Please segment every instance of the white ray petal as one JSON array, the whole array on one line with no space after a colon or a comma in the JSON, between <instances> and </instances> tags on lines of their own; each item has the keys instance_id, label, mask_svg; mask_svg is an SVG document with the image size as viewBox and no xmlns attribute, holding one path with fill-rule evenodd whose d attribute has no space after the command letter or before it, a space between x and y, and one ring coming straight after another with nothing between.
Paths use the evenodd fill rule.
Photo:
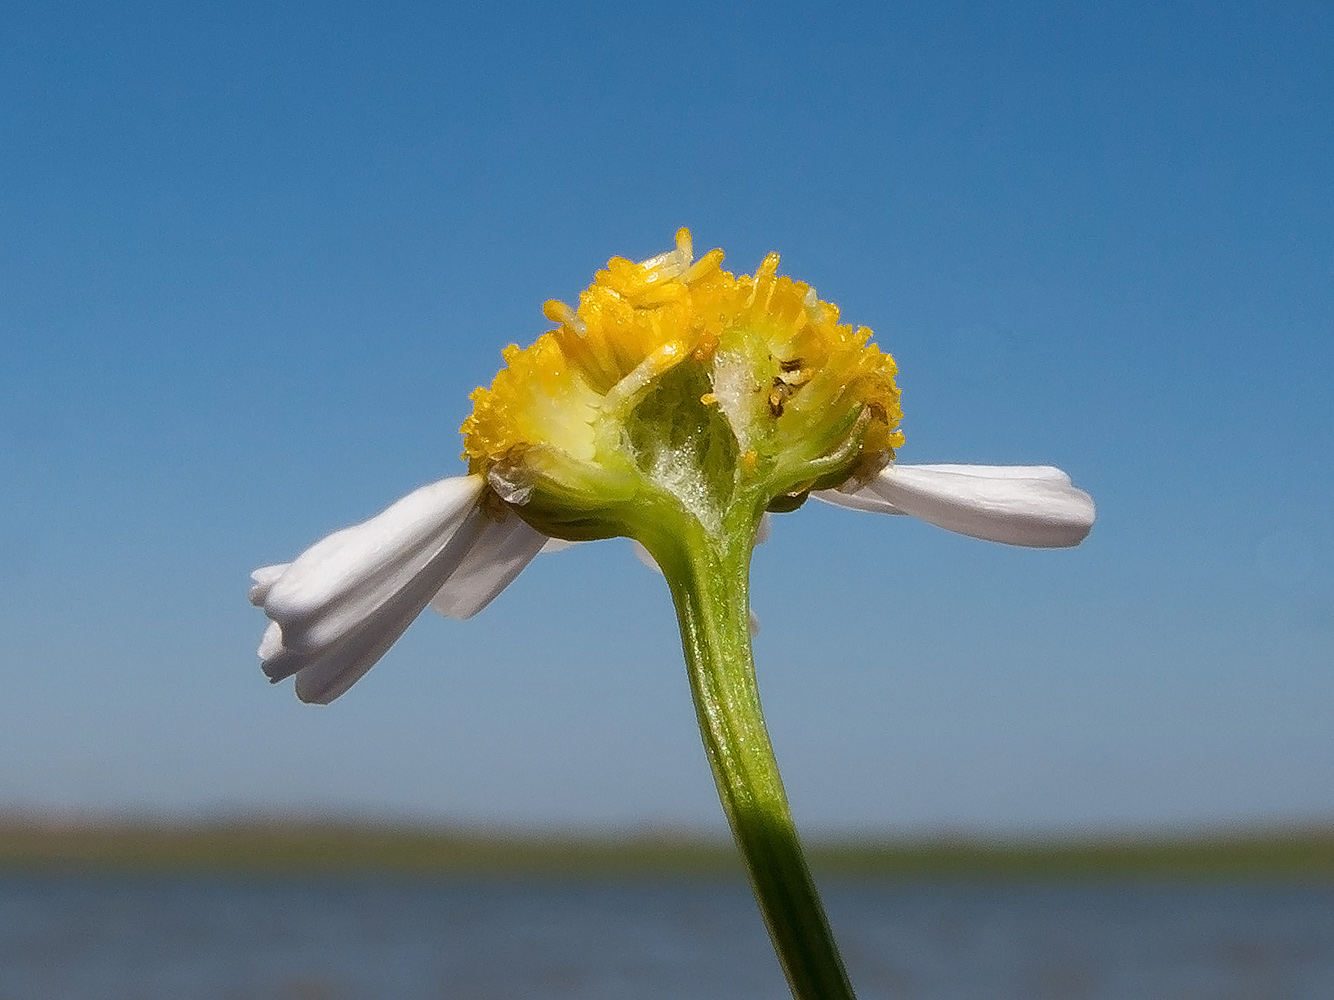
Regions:
<instances>
[{"instance_id":1,"label":"white ray petal","mask_svg":"<svg viewBox=\"0 0 1334 1000\"><path fill-rule=\"evenodd\" d=\"M821 499L840 506L886 513L907 513L954 532L993 541L1029 547L1063 547L1077 545L1088 535L1097 513L1090 495L1074 487L1065 473L1051 466L890 465L862 489L850 494L824 490L816 494Z\"/></svg>"},{"instance_id":2,"label":"white ray petal","mask_svg":"<svg viewBox=\"0 0 1334 1000\"><path fill-rule=\"evenodd\" d=\"M281 629L276 623L270 622L262 636L257 652L262 661L268 662L275 659L283 653L283 645Z\"/></svg>"},{"instance_id":3,"label":"white ray petal","mask_svg":"<svg viewBox=\"0 0 1334 1000\"><path fill-rule=\"evenodd\" d=\"M290 563L261 567L251 573L252 585L248 594L248 598L251 604L257 606L262 606L273 585L286 571L290 567Z\"/></svg>"},{"instance_id":4,"label":"white ray petal","mask_svg":"<svg viewBox=\"0 0 1334 1000\"><path fill-rule=\"evenodd\" d=\"M430 605L437 612L448 617L466 619L478 613L509 585L550 540L546 535L533 528L513 513L507 513L502 520L490 519L470 551L431 600Z\"/></svg>"},{"instance_id":5,"label":"white ray petal","mask_svg":"<svg viewBox=\"0 0 1334 1000\"><path fill-rule=\"evenodd\" d=\"M1029 466L1013 465L930 464L898 465L897 469L922 471L930 473L950 473L985 479L1013 479L1048 482L1070 485L1071 480L1068 474L1056 467L1044 465Z\"/></svg>"},{"instance_id":6,"label":"white ray petal","mask_svg":"<svg viewBox=\"0 0 1334 1000\"><path fill-rule=\"evenodd\" d=\"M294 653L288 649L279 660L287 674L296 671L296 694L305 702L327 704L342 694L377 662L419 615L442 584L467 556L489 522L486 513L474 505L466 514L463 522L431 560L379 605L372 614L327 647L314 651ZM266 663L266 671L272 676L276 663Z\"/></svg>"},{"instance_id":7,"label":"white ray petal","mask_svg":"<svg viewBox=\"0 0 1334 1000\"><path fill-rule=\"evenodd\" d=\"M907 513L895 507L886 500L864 488L854 492L846 492L836 489L813 491L810 496L826 503L844 508L880 514L901 515Z\"/></svg>"},{"instance_id":8,"label":"white ray petal","mask_svg":"<svg viewBox=\"0 0 1334 1000\"><path fill-rule=\"evenodd\" d=\"M848 484L842 489L832 489L812 491L809 496L826 503L849 509L881 514L901 515L905 512L896 508L885 499L872 492L865 486L855 490L845 490Z\"/></svg>"},{"instance_id":9,"label":"white ray petal","mask_svg":"<svg viewBox=\"0 0 1334 1000\"><path fill-rule=\"evenodd\" d=\"M267 615L282 627L285 648L314 653L332 646L369 619L431 564L434 568L437 590L455 565L442 566L437 559L475 507L484 483L478 475L447 479L419 488L371 519L332 534L305 551L270 585L263 602ZM454 550L459 560L467 553Z\"/></svg>"},{"instance_id":10,"label":"white ray petal","mask_svg":"<svg viewBox=\"0 0 1334 1000\"><path fill-rule=\"evenodd\" d=\"M546 542L541 550L543 554L549 554L563 551L574 546L586 543L551 537Z\"/></svg>"},{"instance_id":11,"label":"white ray petal","mask_svg":"<svg viewBox=\"0 0 1334 1000\"><path fill-rule=\"evenodd\" d=\"M309 657L296 673L295 689L298 698L307 703L328 704L344 693L380 659L420 614L428 602L438 583L438 575L424 574L383 606L372 620L364 623L333 647Z\"/></svg>"},{"instance_id":12,"label":"white ray petal","mask_svg":"<svg viewBox=\"0 0 1334 1000\"><path fill-rule=\"evenodd\" d=\"M383 628L363 630L350 636L348 641L307 659L296 673L295 692L301 701L310 704L329 704L344 693L379 661L420 613L420 609L395 623L387 624Z\"/></svg>"},{"instance_id":13,"label":"white ray petal","mask_svg":"<svg viewBox=\"0 0 1334 1000\"><path fill-rule=\"evenodd\" d=\"M276 683L296 673L320 655L316 653L299 653L284 646L281 627L271 621L263 634L257 653L261 661L261 669L272 682Z\"/></svg>"}]
</instances>

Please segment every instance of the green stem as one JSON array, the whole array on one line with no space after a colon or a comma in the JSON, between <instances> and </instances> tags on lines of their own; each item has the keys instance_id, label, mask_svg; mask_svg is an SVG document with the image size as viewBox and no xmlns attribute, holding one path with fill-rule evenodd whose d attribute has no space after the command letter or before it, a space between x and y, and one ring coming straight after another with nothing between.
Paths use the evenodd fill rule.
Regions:
<instances>
[{"instance_id":1,"label":"green stem","mask_svg":"<svg viewBox=\"0 0 1334 1000\"><path fill-rule=\"evenodd\" d=\"M711 538L696 522L688 532L674 535L674 543L650 546L669 581L678 616L695 706L706 750L720 796L766 924L795 1000L850 1000L854 997L797 835L761 709L750 644L748 582L750 560L757 518L748 513Z\"/></svg>"}]
</instances>

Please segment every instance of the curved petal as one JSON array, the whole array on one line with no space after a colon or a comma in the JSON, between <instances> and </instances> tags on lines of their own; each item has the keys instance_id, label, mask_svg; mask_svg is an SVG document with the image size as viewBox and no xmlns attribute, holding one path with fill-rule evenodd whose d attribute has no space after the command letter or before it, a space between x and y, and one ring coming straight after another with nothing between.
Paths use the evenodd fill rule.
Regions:
<instances>
[{"instance_id":1,"label":"curved petal","mask_svg":"<svg viewBox=\"0 0 1334 1000\"><path fill-rule=\"evenodd\" d=\"M476 502L483 486L480 477L459 477L421 487L370 520L338 532L317 543L287 566L264 567L253 574L252 600L259 600L272 621L258 649L265 674L276 681L297 673L297 693L301 700L326 703L343 693L385 653L472 551L489 521Z\"/></svg>"},{"instance_id":2,"label":"curved petal","mask_svg":"<svg viewBox=\"0 0 1334 1000\"><path fill-rule=\"evenodd\" d=\"M856 509L911 514L947 530L987 540L1029 547L1065 547L1079 544L1089 532L1097 514L1091 496L1072 485L1069 476L1051 466L890 465L865 486L850 495L826 490L815 494L824 501Z\"/></svg>"},{"instance_id":3,"label":"curved petal","mask_svg":"<svg viewBox=\"0 0 1334 1000\"><path fill-rule=\"evenodd\" d=\"M463 524L433 560L414 578L389 598L378 610L372 619L364 622L335 645L313 657L298 670L295 685L297 696L304 702L327 704L341 695L373 666L421 613L441 585L468 555L487 522L485 513L474 506Z\"/></svg>"},{"instance_id":4,"label":"curved petal","mask_svg":"<svg viewBox=\"0 0 1334 1000\"><path fill-rule=\"evenodd\" d=\"M474 507L483 485L480 476L450 478L417 489L371 519L329 535L301 554L269 588L263 603L266 614L283 628L284 645L294 650L313 651L330 646L377 612L380 606L416 576L439 554Z\"/></svg>"},{"instance_id":5,"label":"curved petal","mask_svg":"<svg viewBox=\"0 0 1334 1000\"><path fill-rule=\"evenodd\" d=\"M431 607L442 615L459 619L467 619L478 613L509 585L551 539L529 525L513 512L507 512L502 520L491 519L485 526L471 549L430 602Z\"/></svg>"}]
</instances>

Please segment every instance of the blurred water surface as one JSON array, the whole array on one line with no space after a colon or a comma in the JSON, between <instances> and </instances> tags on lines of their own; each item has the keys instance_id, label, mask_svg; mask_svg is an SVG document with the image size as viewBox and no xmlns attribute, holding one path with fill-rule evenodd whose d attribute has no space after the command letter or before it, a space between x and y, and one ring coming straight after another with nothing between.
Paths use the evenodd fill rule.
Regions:
<instances>
[{"instance_id":1,"label":"blurred water surface","mask_svg":"<svg viewBox=\"0 0 1334 1000\"><path fill-rule=\"evenodd\" d=\"M601 998L739 1000L788 996L747 887L737 880L407 879L400 877L280 878L30 874L0 876L0 1000L416 1000L420 998ZM824 885L826 902L861 998L1092 1000L1325 1000L1334 997L1334 885L1203 883L833 882Z\"/></svg>"}]
</instances>

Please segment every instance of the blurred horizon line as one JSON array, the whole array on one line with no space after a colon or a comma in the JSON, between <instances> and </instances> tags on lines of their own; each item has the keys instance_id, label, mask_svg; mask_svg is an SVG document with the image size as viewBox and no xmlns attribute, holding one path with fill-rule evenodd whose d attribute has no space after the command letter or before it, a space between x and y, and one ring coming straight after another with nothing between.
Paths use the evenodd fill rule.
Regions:
<instances>
[{"instance_id":1,"label":"blurred horizon line","mask_svg":"<svg viewBox=\"0 0 1334 1000\"><path fill-rule=\"evenodd\" d=\"M163 818L0 810L0 873L82 871L296 875L356 874L541 876L742 875L742 869L729 836L671 827L562 831L469 826L328 816L237 814L206 819ZM1074 831L1023 835L974 832L824 834L806 838L811 865L819 874L900 878L949 876L1096 878L1105 877L1268 878L1334 881L1334 820L1113 831Z\"/></svg>"}]
</instances>

